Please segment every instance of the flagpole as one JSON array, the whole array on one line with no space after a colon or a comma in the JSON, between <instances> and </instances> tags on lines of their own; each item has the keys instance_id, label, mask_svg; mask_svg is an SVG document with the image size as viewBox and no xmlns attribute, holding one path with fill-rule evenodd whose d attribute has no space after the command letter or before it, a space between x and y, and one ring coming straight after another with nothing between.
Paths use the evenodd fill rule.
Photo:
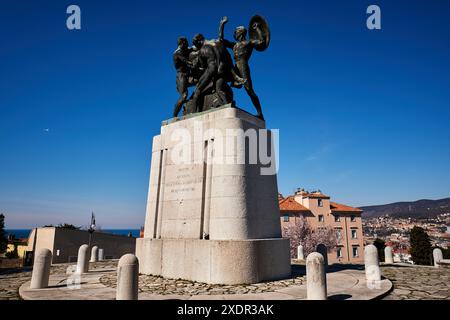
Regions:
<instances>
[{"instance_id":1,"label":"flagpole","mask_svg":"<svg viewBox=\"0 0 450 320\"><path fill-rule=\"evenodd\" d=\"M91 215L91 221L88 229L89 235L89 239L88 244L89 248L91 247L92 243L93 234L95 230L96 227L95 220L94 212L92 212Z\"/></svg>"}]
</instances>

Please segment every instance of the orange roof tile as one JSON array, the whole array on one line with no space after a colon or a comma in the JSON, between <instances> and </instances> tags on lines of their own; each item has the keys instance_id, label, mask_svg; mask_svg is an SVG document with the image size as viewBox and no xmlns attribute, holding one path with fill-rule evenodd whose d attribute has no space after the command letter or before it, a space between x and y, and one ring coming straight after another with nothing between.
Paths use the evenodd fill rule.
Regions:
<instances>
[{"instance_id":1,"label":"orange roof tile","mask_svg":"<svg viewBox=\"0 0 450 320\"><path fill-rule=\"evenodd\" d=\"M311 198L320 198L329 199L330 197L321 193L317 192L318 193L309 193L307 196Z\"/></svg>"},{"instance_id":2,"label":"orange roof tile","mask_svg":"<svg viewBox=\"0 0 450 320\"><path fill-rule=\"evenodd\" d=\"M330 207L332 212L347 212L362 213L363 211L363 210L349 206L333 202L330 201Z\"/></svg>"},{"instance_id":3,"label":"orange roof tile","mask_svg":"<svg viewBox=\"0 0 450 320\"><path fill-rule=\"evenodd\" d=\"M330 197L322 193L317 191L318 192L309 192L297 193L300 195L304 198L318 198L329 199Z\"/></svg>"},{"instance_id":4,"label":"orange roof tile","mask_svg":"<svg viewBox=\"0 0 450 320\"><path fill-rule=\"evenodd\" d=\"M283 199L280 199L279 203L280 211L292 211L296 212L301 211L305 211L309 212L309 209L308 209L296 201L295 202L294 196L289 196Z\"/></svg>"}]
</instances>

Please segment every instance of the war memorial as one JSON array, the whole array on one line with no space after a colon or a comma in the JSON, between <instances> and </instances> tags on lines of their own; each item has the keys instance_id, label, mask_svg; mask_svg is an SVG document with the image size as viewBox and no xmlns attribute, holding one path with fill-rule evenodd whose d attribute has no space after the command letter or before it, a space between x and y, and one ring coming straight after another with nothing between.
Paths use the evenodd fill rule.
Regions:
<instances>
[{"instance_id":1,"label":"war memorial","mask_svg":"<svg viewBox=\"0 0 450 320\"><path fill-rule=\"evenodd\" d=\"M247 29L239 26L234 33L236 43L223 39L223 31L227 18L221 19L219 39L207 40L200 34L194 36L194 45L199 50L190 52L185 38L179 38L179 46L174 55L174 62L177 69L177 86L181 96L175 107L174 116L178 113L181 105L185 105L183 116L163 122L161 134L153 138L151 170L144 238L137 240L137 256L140 261L140 273L222 284L254 283L266 280L280 279L290 275L289 243L287 239L282 239L279 219L277 179L274 173L264 174L267 164L261 163L258 147L265 146L264 153L271 150L270 131L266 130L260 103L253 89L248 63L253 50L263 51L268 47L270 38L269 28L263 18L255 15L250 22L250 39L246 38ZM236 107L229 83L243 87L250 94L258 112L256 117ZM192 97L185 101L188 83L196 83ZM236 62L234 66L227 48L231 48ZM192 75L200 75L198 80Z\"/></svg>"},{"instance_id":2,"label":"war memorial","mask_svg":"<svg viewBox=\"0 0 450 320\"><path fill-rule=\"evenodd\" d=\"M200 33L193 35L191 42L183 35L173 42L177 45L172 57L173 61L177 95L174 90L174 107L161 106L167 111L167 118L156 120L161 123L160 133L151 140L151 156L144 233L135 243L120 244L106 240L93 245L76 242L77 250L75 263L60 263L53 251L43 245L36 246L32 271L23 274L17 293L24 300L290 300L369 300L385 298L393 292L400 296L414 296L416 291L409 287L394 290L394 283L386 276L396 274L401 280L409 277L395 268L391 247L387 246L384 252L385 261L380 261L377 247L368 243L361 251L361 265L329 265L326 246L319 243L314 252L304 255L302 245L298 246L296 259L292 259L289 239L282 236L277 178L277 165L276 132L267 128L264 113L264 101L261 102L254 87L250 70L251 54L269 54L271 38L269 22L259 14L250 18L248 26L237 26L234 30L234 40L226 39L223 32L229 20L225 16L219 21L217 39L207 39ZM434 281L437 295L446 290L446 285L438 271L448 268L448 262L437 248L433 253L435 266L420 271ZM256 112L250 113L240 107L233 94L238 90L246 91ZM189 314L192 310L185 306L181 314ZM429 280L416 279L421 287ZM413 267L401 264L403 271Z\"/></svg>"},{"instance_id":3,"label":"war memorial","mask_svg":"<svg viewBox=\"0 0 450 320\"><path fill-rule=\"evenodd\" d=\"M389 280L381 278L376 247L371 246L366 252L366 270L332 270L327 264L327 248L323 245L303 260L303 266L291 264L289 239L282 237L279 214L276 155L273 131L266 128L262 105L253 87L249 64L252 53L264 52L270 46L270 30L268 21L256 14L250 20L248 27L240 26L235 28L233 41L224 38L224 28L228 21L227 17L220 19L218 38L208 40L201 34L194 35L191 47L186 37L180 37L172 59L176 70L176 88L180 96L174 106L172 117L161 122L160 134L153 137L144 237L136 239L136 250L122 256L116 265L111 259L102 265L98 258L99 246L80 245L76 267L69 266L65 273L50 274L52 251L43 248L36 253L32 279L22 285L19 291L23 299L115 299L119 300L156 299L267 299L283 300L302 299L322 300L343 295L356 299L372 299L385 295L393 286ZM243 90L248 94L256 111L256 116L240 108L234 99L233 90ZM64 281L68 286L53 286ZM188 87L193 87L192 94L188 94Z\"/></svg>"}]
</instances>

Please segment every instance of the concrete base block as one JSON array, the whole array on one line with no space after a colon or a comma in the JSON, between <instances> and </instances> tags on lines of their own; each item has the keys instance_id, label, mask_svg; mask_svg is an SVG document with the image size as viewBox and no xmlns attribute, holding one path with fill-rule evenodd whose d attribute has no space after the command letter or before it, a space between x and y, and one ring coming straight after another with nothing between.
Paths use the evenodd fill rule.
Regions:
<instances>
[{"instance_id":1,"label":"concrete base block","mask_svg":"<svg viewBox=\"0 0 450 320\"><path fill-rule=\"evenodd\" d=\"M270 239L228 240L166 239L138 238L137 242L136 255L140 262L140 273L145 274L157 275L169 278L178 278L195 281L217 284L248 284L281 279L290 277L291 272L290 261L289 240L280 238Z\"/></svg>"}]
</instances>

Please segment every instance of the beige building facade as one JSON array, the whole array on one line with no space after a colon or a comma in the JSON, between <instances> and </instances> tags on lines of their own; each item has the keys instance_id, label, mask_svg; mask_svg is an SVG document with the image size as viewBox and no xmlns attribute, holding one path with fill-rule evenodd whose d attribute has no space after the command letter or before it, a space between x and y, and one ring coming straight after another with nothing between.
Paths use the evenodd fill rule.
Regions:
<instances>
[{"instance_id":1,"label":"beige building facade","mask_svg":"<svg viewBox=\"0 0 450 320\"><path fill-rule=\"evenodd\" d=\"M328 263L361 264L364 260L364 254L362 222L361 216L362 210L349 206L330 201L330 197L319 192L307 192L303 190L299 190L294 195L286 197L279 196L280 216L282 228L290 224L295 223L295 220L304 217L312 229L323 228L335 230L338 241L337 248L328 251Z\"/></svg>"},{"instance_id":2,"label":"beige building facade","mask_svg":"<svg viewBox=\"0 0 450 320\"><path fill-rule=\"evenodd\" d=\"M89 231L81 230L52 227L42 227L33 229L29 237L27 251L31 252L46 248L52 252L52 264L59 263L76 262L79 248L82 244L88 244L89 240ZM119 259L122 255L135 252L136 238L100 232L94 232L91 245L104 249L104 259Z\"/></svg>"}]
</instances>

